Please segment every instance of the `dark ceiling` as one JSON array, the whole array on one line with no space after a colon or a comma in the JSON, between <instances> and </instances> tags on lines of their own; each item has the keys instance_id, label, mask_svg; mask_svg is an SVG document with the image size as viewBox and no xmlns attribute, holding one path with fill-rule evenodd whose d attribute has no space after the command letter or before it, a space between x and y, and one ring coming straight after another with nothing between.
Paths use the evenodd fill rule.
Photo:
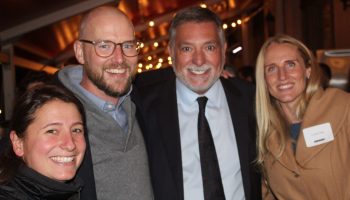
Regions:
<instances>
[{"instance_id":1,"label":"dark ceiling","mask_svg":"<svg viewBox=\"0 0 350 200\"><path fill-rule=\"evenodd\" d=\"M48 0L0 0L0 43L2 47L2 52L0 56L2 62L8 61L7 55L3 53L5 48L12 45L14 52L14 62L16 66L37 70L51 67L57 69L65 65L75 62L72 45L78 34L78 26L82 13L100 5L109 4L117 6L128 15L135 25L137 37L143 41L145 45L139 58L141 63L156 63L160 58L165 59L167 55L165 49L167 42L167 33L168 23L175 12L185 7L199 5L203 3L220 15L222 19L227 21L250 14L261 6L261 0L120 0L60 0L56 1ZM148 24L151 19L155 22L155 26L150 28ZM157 47L153 46L155 42L159 43Z\"/></svg>"}]
</instances>

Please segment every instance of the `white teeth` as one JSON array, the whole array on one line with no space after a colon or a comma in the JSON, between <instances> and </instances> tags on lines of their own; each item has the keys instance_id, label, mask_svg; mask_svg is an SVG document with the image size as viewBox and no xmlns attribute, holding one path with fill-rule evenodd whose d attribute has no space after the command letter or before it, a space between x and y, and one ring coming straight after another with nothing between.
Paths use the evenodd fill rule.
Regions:
<instances>
[{"instance_id":1,"label":"white teeth","mask_svg":"<svg viewBox=\"0 0 350 200\"><path fill-rule=\"evenodd\" d=\"M277 87L282 90L288 89L292 87L292 84L284 84L286 85L281 85Z\"/></svg>"},{"instance_id":2,"label":"white teeth","mask_svg":"<svg viewBox=\"0 0 350 200\"><path fill-rule=\"evenodd\" d=\"M51 157L51 159L57 162L64 163L71 162L75 159L74 158L73 156L68 157L58 156L53 156L55 157Z\"/></svg>"},{"instance_id":3,"label":"white teeth","mask_svg":"<svg viewBox=\"0 0 350 200\"><path fill-rule=\"evenodd\" d=\"M191 72L197 75L201 75L201 74L205 73L205 70L190 70Z\"/></svg>"},{"instance_id":4,"label":"white teeth","mask_svg":"<svg viewBox=\"0 0 350 200\"><path fill-rule=\"evenodd\" d=\"M126 72L126 68L118 68L114 69L106 69L105 71L109 73L119 74L124 73Z\"/></svg>"},{"instance_id":5,"label":"white teeth","mask_svg":"<svg viewBox=\"0 0 350 200\"><path fill-rule=\"evenodd\" d=\"M189 71L197 75L199 75L204 74L209 68L210 70L210 66L206 65L204 65L199 67L197 66L190 66L188 69Z\"/></svg>"}]
</instances>

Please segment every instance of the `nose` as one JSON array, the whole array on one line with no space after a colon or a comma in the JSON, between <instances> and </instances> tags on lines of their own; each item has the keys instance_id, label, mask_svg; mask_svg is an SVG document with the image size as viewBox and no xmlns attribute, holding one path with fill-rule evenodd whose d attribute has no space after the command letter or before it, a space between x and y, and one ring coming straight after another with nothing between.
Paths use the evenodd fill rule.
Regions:
<instances>
[{"instance_id":1,"label":"nose","mask_svg":"<svg viewBox=\"0 0 350 200\"><path fill-rule=\"evenodd\" d=\"M193 55L193 63L198 66L202 66L205 62L205 56L204 52L203 52L200 50L196 50Z\"/></svg>"},{"instance_id":2,"label":"nose","mask_svg":"<svg viewBox=\"0 0 350 200\"><path fill-rule=\"evenodd\" d=\"M280 68L279 68L278 72L278 76L279 80L285 80L287 75L287 73L284 67Z\"/></svg>"},{"instance_id":3,"label":"nose","mask_svg":"<svg viewBox=\"0 0 350 200\"><path fill-rule=\"evenodd\" d=\"M122 50L122 48L120 44L119 44L117 45L116 45L115 49L112 55L112 59L114 60L118 63L123 63L124 61L124 56Z\"/></svg>"},{"instance_id":4,"label":"nose","mask_svg":"<svg viewBox=\"0 0 350 200\"><path fill-rule=\"evenodd\" d=\"M76 145L74 139L72 135L73 134L69 132L65 132L67 133L62 134L60 139L61 141L59 142L61 142L60 146L61 148L69 151L73 151L76 147Z\"/></svg>"}]
</instances>

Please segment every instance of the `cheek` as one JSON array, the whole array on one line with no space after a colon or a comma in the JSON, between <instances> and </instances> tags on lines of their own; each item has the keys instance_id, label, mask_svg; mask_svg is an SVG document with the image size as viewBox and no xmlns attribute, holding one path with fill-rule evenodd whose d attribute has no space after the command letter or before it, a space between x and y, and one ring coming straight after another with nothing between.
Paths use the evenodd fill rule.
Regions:
<instances>
[{"instance_id":1,"label":"cheek","mask_svg":"<svg viewBox=\"0 0 350 200\"><path fill-rule=\"evenodd\" d=\"M39 165L47 158L50 151L53 147L54 145L52 141L46 140L37 139L35 142L26 143L24 146L24 152L23 156L25 163L29 166L34 168Z\"/></svg>"},{"instance_id":2,"label":"cheek","mask_svg":"<svg viewBox=\"0 0 350 200\"><path fill-rule=\"evenodd\" d=\"M76 137L75 140L75 144L79 150L80 150L83 154L86 148L86 144L84 136L82 134L80 137L80 135Z\"/></svg>"},{"instance_id":3,"label":"cheek","mask_svg":"<svg viewBox=\"0 0 350 200\"><path fill-rule=\"evenodd\" d=\"M191 64L192 64L192 55L189 54L191 53L183 53L177 52L173 61L173 64L175 64L175 59L176 61L177 70L180 70L184 68L184 66Z\"/></svg>"},{"instance_id":4,"label":"cheek","mask_svg":"<svg viewBox=\"0 0 350 200\"><path fill-rule=\"evenodd\" d=\"M269 91L273 88L274 83L276 79L277 78L272 75L269 76L265 76L265 82L267 87Z\"/></svg>"}]
</instances>

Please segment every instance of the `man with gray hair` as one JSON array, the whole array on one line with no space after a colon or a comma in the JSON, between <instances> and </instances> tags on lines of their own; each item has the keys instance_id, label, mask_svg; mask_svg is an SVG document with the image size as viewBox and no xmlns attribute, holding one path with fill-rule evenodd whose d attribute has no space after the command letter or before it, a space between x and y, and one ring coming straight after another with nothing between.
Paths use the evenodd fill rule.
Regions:
<instances>
[{"instance_id":1,"label":"man with gray hair","mask_svg":"<svg viewBox=\"0 0 350 200\"><path fill-rule=\"evenodd\" d=\"M174 73L168 78L139 87L147 130L145 137L148 146L151 174L154 189L155 199L177 200L181 199L190 200L221 200L225 199L236 200L256 200L261 199L261 186L260 177L253 164L256 157L255 134L254 104L253 100L254 96L253 86L236 78L220 79L225 61L226 42L221 20L215 13L206 8L195 7L185 9L177 13L171 23L168 49L172 58Z\"/></svg>"}]
</instances>

